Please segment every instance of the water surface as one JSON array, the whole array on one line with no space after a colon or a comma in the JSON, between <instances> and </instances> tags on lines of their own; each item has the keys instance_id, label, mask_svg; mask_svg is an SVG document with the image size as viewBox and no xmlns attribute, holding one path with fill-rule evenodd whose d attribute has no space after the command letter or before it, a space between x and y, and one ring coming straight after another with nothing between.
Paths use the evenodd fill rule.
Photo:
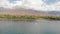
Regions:
<instances>
[{"instance_id":1,"label":"water surface","mask_svg":"<svg viewBox=\"0 0 60 34\"><path fill-rule=\"evenodd\" d=\"M43 20L39 21L0 21L0 34L60 34L60 21L50 21Z\"/></svg>"}]
</instances>

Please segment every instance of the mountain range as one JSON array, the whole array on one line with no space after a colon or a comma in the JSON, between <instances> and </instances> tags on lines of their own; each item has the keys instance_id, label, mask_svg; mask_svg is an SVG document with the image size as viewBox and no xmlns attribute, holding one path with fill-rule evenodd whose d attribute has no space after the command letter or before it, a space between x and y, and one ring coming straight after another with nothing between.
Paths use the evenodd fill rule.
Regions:
<instances>
[{"instance_id":1,"label":"mountain range","mask_svg":"<svg viewBox=\"0 0 60 34\"><path fill-rule=\"evenodd\" d=\"M0 10L0 14L4 14L15 15L27 15L38 16L46 16L48 14L46 12L38 11L30 9L26 9L20 8L21 9L16 9L12 10L14 9L6 10Z\"/></svg>"},{"instance_id":2,"label":"mountain range","mask_svg":"<svg viewBox=\"0 0 60 34\"><path fill-rule=\"evenodd\" d=\"M47 16L56 15L54 16L59 15L60 15L60 11L45 11L47 12L43 11L39 11L30 9L19 8L21 9L7 9L9 10L1 8L0 10L0 14L4 14L15 15L28 15L32 16L30 15L35 16Z\"/></svg>"},{"instance_id":3,"label":"mountain range","mask_svg":"<svg viewBox=\"0 0 60 34\"><path fill-rule=\"evenodd\" d=\"M49 11L48 14L56 15L60 15L60 11Z\"/></svg>"}]
</instances>

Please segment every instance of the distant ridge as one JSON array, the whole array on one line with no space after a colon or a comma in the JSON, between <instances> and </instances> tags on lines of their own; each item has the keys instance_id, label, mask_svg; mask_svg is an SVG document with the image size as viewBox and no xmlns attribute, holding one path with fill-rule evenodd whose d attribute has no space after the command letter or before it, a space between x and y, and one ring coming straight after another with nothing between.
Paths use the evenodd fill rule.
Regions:
<instances>
[{"instance_id":1,"label":"distant ridge","mask_svg":"<svg viewBox=\"0 0 60 34\"><path fill-rule=\"evenodd\" d=\"M56 15L60 16L60 11L49 11L48 14L52 15Z\"/></svg>"},{"instance_id":2,"label":"distant ridge","mask_svg":"<svg viewBox=\"0 0 60 34\"><path fill-rule=\"evenodd\" d=\"M32 9L28 9L20 8L21 9L16 9L4 10L0 10L0 14L4 14L15 15L27 15L38 16L47 16L48 14L46 12L33 10Z\"/></svg>"}]
</instances>

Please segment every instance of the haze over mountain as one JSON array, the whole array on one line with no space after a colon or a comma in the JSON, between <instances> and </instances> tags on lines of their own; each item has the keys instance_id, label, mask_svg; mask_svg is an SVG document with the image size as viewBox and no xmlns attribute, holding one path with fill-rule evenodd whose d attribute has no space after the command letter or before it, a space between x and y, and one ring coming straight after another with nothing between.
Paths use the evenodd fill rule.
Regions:
<instances>
[{"instance_id":1,"label":"haze over mountain","mask_svg":"<svg viewBox=\"0 0 60 34\"><path fill-rule=\"evenodd\" d=\"M60 11L49 11L48 14L55 15L59 15L60 17Z\"/></svg>"},{"instance_id":2,"label":"haze over mountain","mask_svg":"<svg viewBox=\"0 0 60 34\"><path fill-rule=\"evenodd\" d=\"M0 14L4 14L17 15L28 15L41 16L49 16L53 15L58 16L56 15L60 16L60 11L42 11L30 9L21 8L19 7L15 7L15 9L9 9L1 7L0 8Z\"/></svg>"},{"instance_id":3,"label":"haze over mountain","mask_svg":"<svg viewBox=\"0 0 60 34\"><path fill-rule=\"evenodd\" d=\"M33 16L47 16L48 14L46 12L33 10L31 9L27 9L21 8L19 9L13 9L5 10L7 9L3 10L0 10L0 14L4 14L15 15L27 15L30 16L28 15Z\"/></svg>"}]
</instances>

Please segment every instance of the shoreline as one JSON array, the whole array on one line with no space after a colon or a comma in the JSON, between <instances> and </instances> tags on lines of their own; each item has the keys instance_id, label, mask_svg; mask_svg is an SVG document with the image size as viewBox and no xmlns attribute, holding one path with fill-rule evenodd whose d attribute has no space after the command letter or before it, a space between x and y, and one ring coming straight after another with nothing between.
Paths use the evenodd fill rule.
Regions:
<instances>
[{"instance_id":1,"label":"shoreline","mask_svg":"<svg viewBox=\"0 0 60 34\"><path fill-rule=\"evenodd\" d=\"M44 17L40 16L34 16L24 15L20 16L14 15L7 15L3 14L5 15L0 15L0 20L21 20L19 21L23 20L21 21L27 21L32 20L30 21L39 20L60 20L60 17L48 16L42 16Z\"/></svg>"}]
</instances>

